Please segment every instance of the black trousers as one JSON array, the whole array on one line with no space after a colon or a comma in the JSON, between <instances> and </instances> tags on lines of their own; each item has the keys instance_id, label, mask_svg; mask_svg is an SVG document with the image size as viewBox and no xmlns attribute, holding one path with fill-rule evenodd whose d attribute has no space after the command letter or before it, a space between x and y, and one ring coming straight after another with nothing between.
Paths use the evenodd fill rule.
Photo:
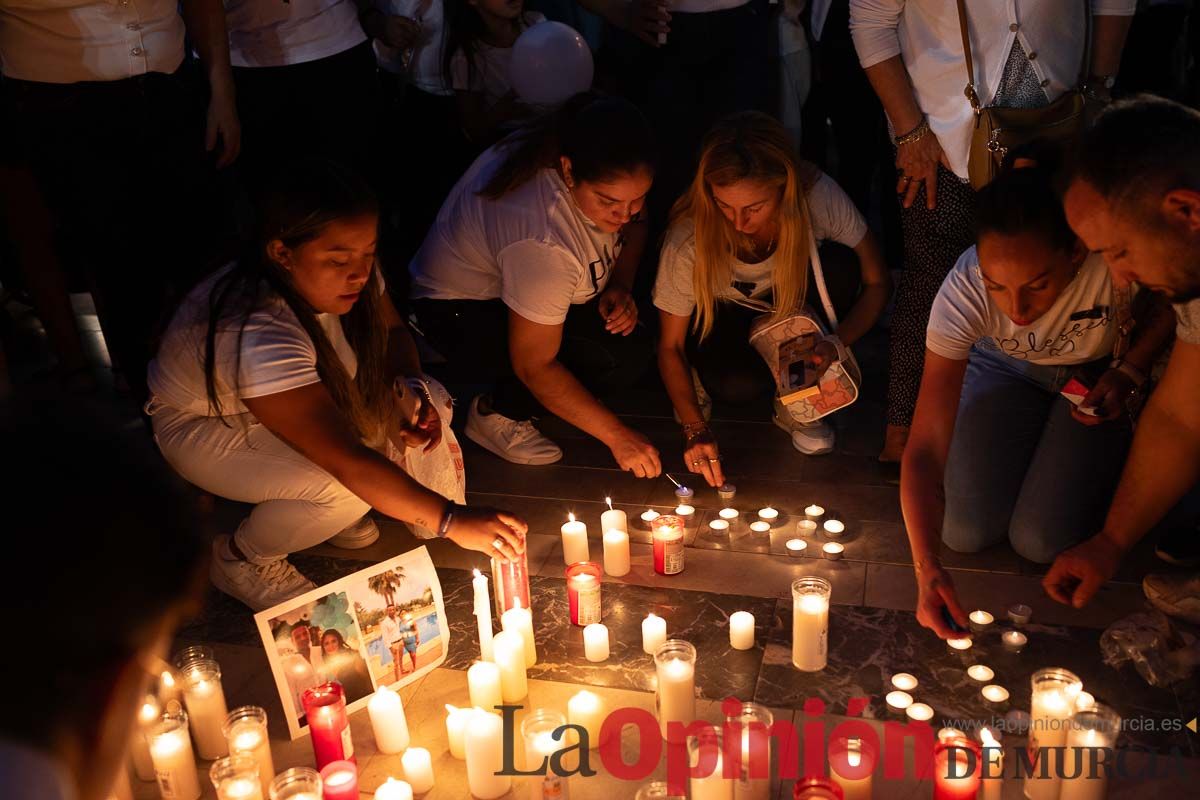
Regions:
<instances>
[{"instance_id":1,"label":"black trousers","mask_svg":"<svg viewBox=\"0 0 1200 800\"><path fill-rule=\"evenodd\" d=\"M422 300L412 301L418 324L428 340L450 363L445 377L452 382L493 383L492 408L504 416L518 420L527 420L544 412L544 408L514 373L509 353L508 332L508 308L499 300ZM605 331L597 300L572 306L564 324L561 346L557 358L590 392L599 397L631 385L645 372L654 353L652 338L642 323L628 336L615 335Z\"/></svg>"}]
</instances>

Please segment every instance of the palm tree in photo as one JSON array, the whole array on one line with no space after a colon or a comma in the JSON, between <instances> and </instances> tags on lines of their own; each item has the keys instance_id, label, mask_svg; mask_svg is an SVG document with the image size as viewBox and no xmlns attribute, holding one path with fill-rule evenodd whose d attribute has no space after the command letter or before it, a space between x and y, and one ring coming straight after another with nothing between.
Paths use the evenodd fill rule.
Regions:
<instances>
[{"instance_id":1,"label":"palm tree in photo","mask_svg":"<svg viewBox=\"0 0 1200 800\"><path fill-rule=\"evenodd\" d=\"M387 605L395 605L395 592L403 583L406 577L402 566L371 576L367 582L368 589L384 598Z\"/></svg>"}]
</instances>

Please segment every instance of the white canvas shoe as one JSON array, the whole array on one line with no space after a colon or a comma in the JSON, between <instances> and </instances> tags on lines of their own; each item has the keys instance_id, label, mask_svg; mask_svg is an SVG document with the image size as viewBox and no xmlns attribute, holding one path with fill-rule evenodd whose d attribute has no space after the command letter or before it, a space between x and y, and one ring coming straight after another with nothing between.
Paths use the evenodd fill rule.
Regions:
<instances>
[{"instance_id":1,"label":"white canvas shoe","mask_svg":"<svg viewBox=\"0 0 1200 800\"><path fill-rule=\"evenodd\" d=\"M365 515L360 519L347 527L328 540L328 544L345 549L358 549L365 548L379 539L380 532L374 520L369 515Z\"/></svg>"},{"instance_id":2,"label":"white canvas shoe","mask_svg":"<svg viewBox=\"0 0 1200 800\"><path fill-rule=\"evenodd\" d=\"M316 584L304 577L284 558L265 565L261 565L239 559L231 560L227 557L229 535L218 536L213 545L213 555L210 566L210 579L218 589L243 603L255 611L265 610L316 588Z\"/></svg>"},{"instance_id":3,"label":"white canvas shoe","mask_svg":"<svg viewBox=\"0 0 1200 800\"><path fill-rule=\"evenodd\" d=\"M515 464L540 465L550 464L561 460L563 453L557 445L538 431L530 421L513 420L495 412L484 414L479 410L480 397L477 396L471 403L465 428L466 436L477 444L503 459Z\"/></svg>"},{"instance_id":4,"label":"white canvas shoe","mask_svg":"<svg viewBox=\"0 0 1200 800\"><path fill-rule=\"evenodd\" d=\"M775 402L774 421L777 426L790 433L793 446L800 452L807 455L822 455L832 451L835 444L835 433L831 425L823 420L812 422L804 422L794 419L786 407L777 398Z\"/></svg>"}]
</instances>

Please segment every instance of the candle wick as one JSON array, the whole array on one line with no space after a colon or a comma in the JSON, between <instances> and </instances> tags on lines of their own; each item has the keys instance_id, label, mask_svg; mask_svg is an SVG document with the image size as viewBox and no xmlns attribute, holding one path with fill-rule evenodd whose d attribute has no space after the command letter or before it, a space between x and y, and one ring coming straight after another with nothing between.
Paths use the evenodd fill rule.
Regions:
<instances>
[{"instance_id":1,"label":"candle wick","mask_svg":"<svg viewBox=\"0 0 1200 800\"><path fill-rule=\"evenodd\" d=\"M610 511L613 510L612 500L611 497L606 497L605 500L607 504Z\"/></svg>"}]
</instances>

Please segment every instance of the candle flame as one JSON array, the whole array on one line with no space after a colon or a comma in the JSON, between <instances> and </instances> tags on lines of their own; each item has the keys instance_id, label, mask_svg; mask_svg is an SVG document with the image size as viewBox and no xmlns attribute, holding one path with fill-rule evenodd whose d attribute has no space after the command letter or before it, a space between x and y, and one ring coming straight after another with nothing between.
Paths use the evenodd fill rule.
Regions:
<instances>
[{"instance_id":1,"label":"candle flame","mask_svg":"<svg viewBox=\"0 0 1200 800\"><path fill-rule=\"evenodd\" d=\"M861 762L861 753L856 749L849 749L847 753L847 765L850 767L858 767Z\"/></svg>"},{"instance_id":2,"label":"candle flame","mask_svg":"<svg viewBox=\"0 0 1200 800\"><path fill-rule=\"evenodd\" d=\"M523 608L520 597L516 597L514 600L514 608L520 610Z\"/></svg>"},{"instance_id":3,"label":"candle flame","mask_svg":"<svg viewBox=\"0 0 1200 800\"><path fill-rule=\"evenodd\" d=\"M995 747L999 746L999 743L991 729L987 727L983 727L980 731L980 737L983 744L988 747Z\"/></svg>"},{"instance_id":4,"label":"candle flame","mask_svg":"<svg viewBox=\"0 0 1200 800\"><path fill-rule=\"evenodd\" d=\"M475 578L479 578L483 576L482 575L479 569L475 568L473 571L473 574Z\"/></svg>"},{"instance_id":5,"label":"candle flame","mask_svg":"<svg viewBox=\"0 0 1200 800\"><path fill-rule=\"evenodd\" d=\"M448 714L454 714L461 710L457 707L449 704L445 704L445 708Z\"/></svg>"},{"instance_id":6,"label":"candle flame","mask_svg":"<svg viewBox=\"0 0 1200 800\"><path fill-rule=\"evenodd\" d=\"M164 670L161 675L160 679L163 687L169 689L174 687L175 683L173 676L170 671Z\"/></svg>"},{"instance_id":7,"label":"candle flame","mask_svg":"<svg viewBox=\"0 0 1200 800\"><path fill-rule=\"evenodd\" d=\"M574 523L576 521L575 516L573 512L569 512L568 517L570 523Z\"/></svg>"},{"instance_id":8,"label":"candle flame","mask_svg":"<svg viewBox=\"0 0 1200 800\"><path fill-rule=\"evenodd\" d=\"M612 501L611 497L606 496L605 501L609 508L609 510L613 510Z\"/></svg>"}]
</instances>

